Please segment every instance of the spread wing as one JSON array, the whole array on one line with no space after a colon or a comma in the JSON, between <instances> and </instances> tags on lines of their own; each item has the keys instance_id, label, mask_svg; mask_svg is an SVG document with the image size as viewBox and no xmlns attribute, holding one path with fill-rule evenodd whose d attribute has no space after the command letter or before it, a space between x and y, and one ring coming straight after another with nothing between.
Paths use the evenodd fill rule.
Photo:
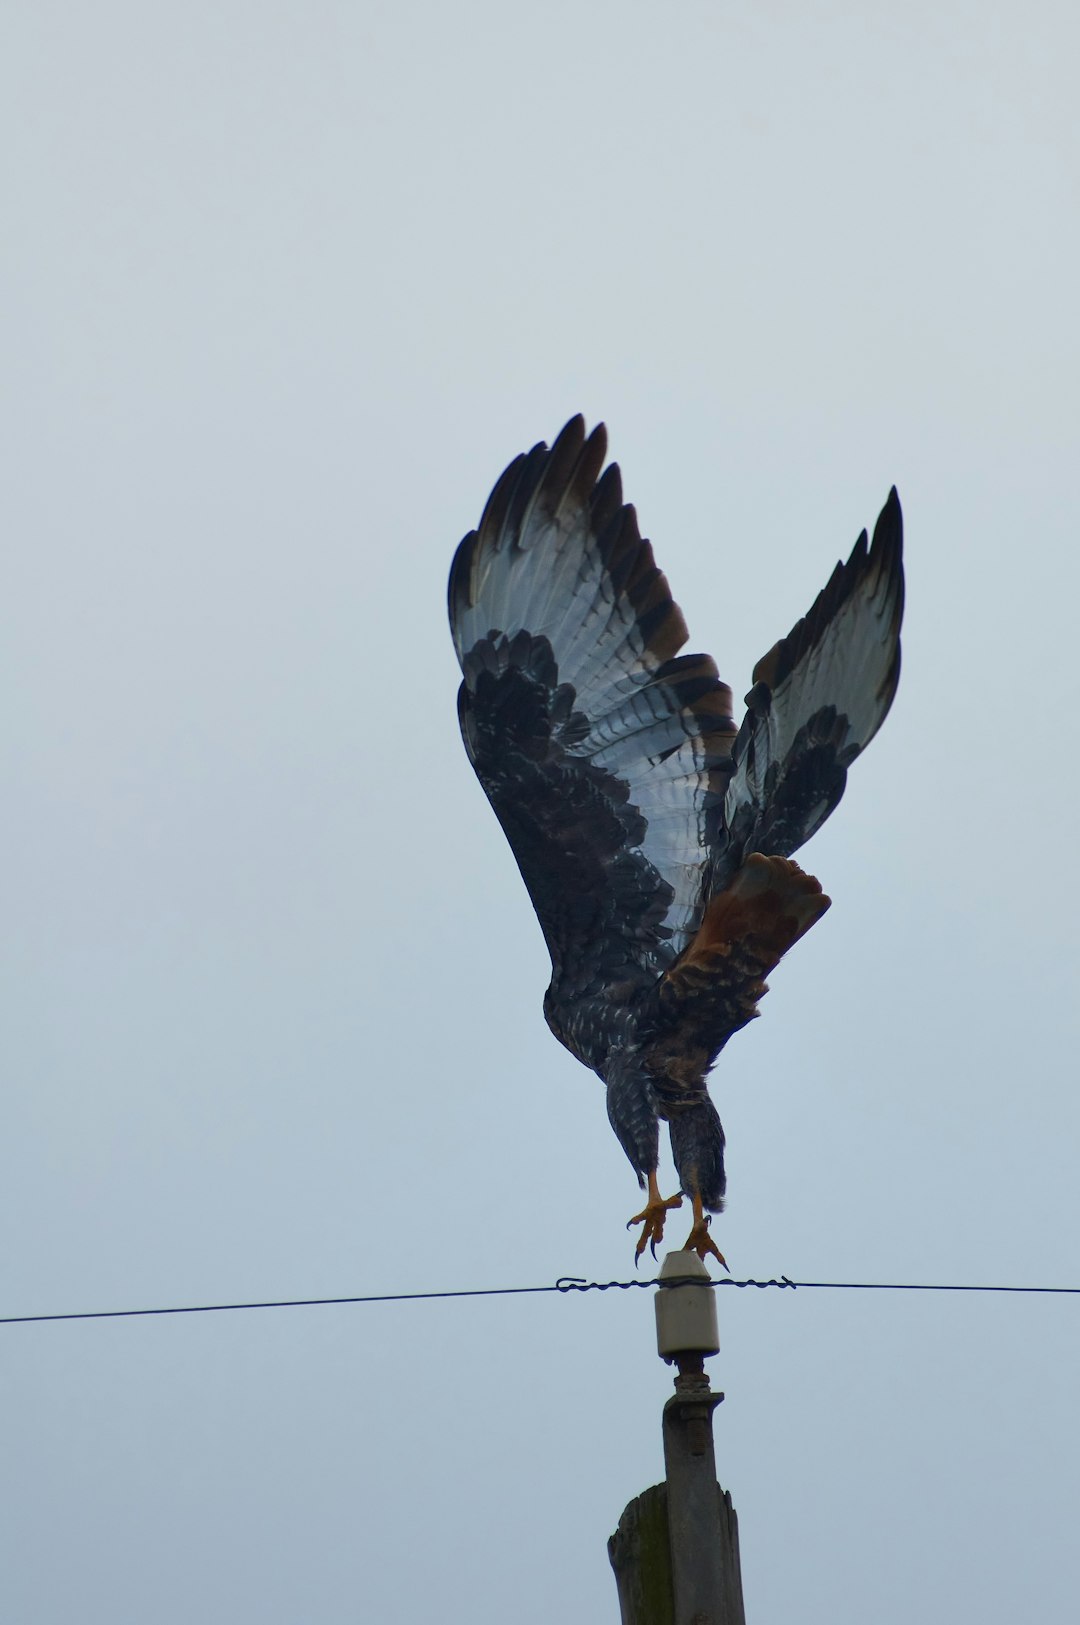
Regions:
<instances>
[{"instance_id":1,"label":"spread wing","mask_svg":"<svg viewBox=\"0 0 1080 1625\"><path fill-rule=\"evenodd\" d=\"M714 892L728 884L744 856L752 851L788 856L808 840L838 803L846 783L847 769L881 726L894 698L900 674L900 630L904 599L901 508L894 487L879 518L870 547L864 530L847 562L839 564L807 615L755 666L747 711L734 748L735 769L726 794L722 840L713 881Z\"/></svg>"},{"instance_id":2,"label":"spread wing","mask_svg":"<svg viewBox=\"0 0 1080 1625\"><path fill-rule=\"evenodd\" d=\"M544 932L554 971L545 1010L555 1033L590 1066L601 1064L627 1003L672 965L697 932L706 899L706 859L721 830L734 734L730 693L708 655L678 655L687 637L685 622L623 496L616 464L601 473L607 445L603 424L587 436L579 416L568 423L551 448L541 444L512 463L495 486L477 530L465 537L455 556L449 584L449 615L463 677L458 714L466 749L510 843Z\"/></svg>"}]
</instances>

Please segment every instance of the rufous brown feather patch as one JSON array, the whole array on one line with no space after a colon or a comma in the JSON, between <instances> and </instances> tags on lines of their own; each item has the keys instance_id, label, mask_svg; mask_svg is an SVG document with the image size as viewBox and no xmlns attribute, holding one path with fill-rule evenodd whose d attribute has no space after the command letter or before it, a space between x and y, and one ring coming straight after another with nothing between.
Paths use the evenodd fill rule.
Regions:
<instances>
[{"instance_id":1,"label":"rufous brown feather patch","mask_svg":"<svg viewBox=\"0 0 1080 1625\"><path fill-rule=\"evenodd\" d=\"M729 887L709 902L699 928L675 970L704 962L715 956L726 956L735 945L750 953L765 975L831 905L818 880L787 858L753 853L746 859Z\"/></svg>"}]
</instances>

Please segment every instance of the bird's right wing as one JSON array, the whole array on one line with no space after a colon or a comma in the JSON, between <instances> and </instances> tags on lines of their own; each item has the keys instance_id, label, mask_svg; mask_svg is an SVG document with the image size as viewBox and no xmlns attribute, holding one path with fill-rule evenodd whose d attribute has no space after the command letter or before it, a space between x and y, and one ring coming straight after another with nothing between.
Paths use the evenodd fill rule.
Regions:
<instances>
[{"instance_id":1,"label":"bird's right wing","mask_svg":"<svg viewBox=\"0 0 1080 1625\"><path fill-rule=\"evenodd\" d=\"M712 888L715 893L728 884L744 856L752 852L790 856L818 829L842 797L848 767L880 728L895 696L900 672L900 631L904 598L901 508L894 487L879 517L871 546L864 530L847 562L839 564L807 615L755 667L744 719L734 749L735 768L725 797L725 832L718 845Z\"/></svg>"}]
</instances>

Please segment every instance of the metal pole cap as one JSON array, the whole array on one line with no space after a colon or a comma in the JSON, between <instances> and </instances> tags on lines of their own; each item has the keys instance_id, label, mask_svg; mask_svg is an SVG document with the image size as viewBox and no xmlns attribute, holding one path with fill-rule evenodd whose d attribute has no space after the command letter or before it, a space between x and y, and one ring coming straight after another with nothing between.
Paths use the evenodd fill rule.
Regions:
<instances>
[{"instance_id":1,"label":"metal pole cap","mask_svg":"<svg viewBox=\"0 0 1080 1625\"><path fill-rule=\"evenodd\" d=\"M714 1287L704 1263L693 1250L679 1250L666 1254L659 1272L655 1306L658 1354L668 1363L683 1355L694 1354L705 1356L717 1354L720 1347Z\"/></svg>"}]
</instances>

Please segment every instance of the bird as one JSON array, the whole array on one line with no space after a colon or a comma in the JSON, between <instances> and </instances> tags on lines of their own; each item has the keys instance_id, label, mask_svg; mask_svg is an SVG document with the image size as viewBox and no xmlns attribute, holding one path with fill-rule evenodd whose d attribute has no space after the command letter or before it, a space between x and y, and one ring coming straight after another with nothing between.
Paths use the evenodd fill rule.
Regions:
<instances>
[{"instance_id":1,"label":"bird","mask_svg":"<svg viewBox=\"0 0 1080 1625\"><path fill-rule=\"evenodd\" d=\"M756 663L740 724L735 721L731 691L710 655L682 653L689 631L623 489L602 422L589 433L579 414L553 440L515 458L494 485L477 527L460 541L449 574L448 615L461 672L457 714L467 754L512 849L542 930L553 968L543 1011L552 1034L604 1083L609 1121L647 1197L626 1228L640 1226L634 1261L663 1240L667 1215L688 1197L694 1218L685 1249L726 1262L709 1228L726 1199L725 1136L706 1078L730 1038L757 1016L768 974L831 905L819 882L791 859L839 804L850 766L884 722L898 687L904 590L901 507L893 487L869 541L865 529L805 616ZM680 1188L665 1199L659 1185L659 1122L666 1122Z\"/></svg>"}]
</instances>

